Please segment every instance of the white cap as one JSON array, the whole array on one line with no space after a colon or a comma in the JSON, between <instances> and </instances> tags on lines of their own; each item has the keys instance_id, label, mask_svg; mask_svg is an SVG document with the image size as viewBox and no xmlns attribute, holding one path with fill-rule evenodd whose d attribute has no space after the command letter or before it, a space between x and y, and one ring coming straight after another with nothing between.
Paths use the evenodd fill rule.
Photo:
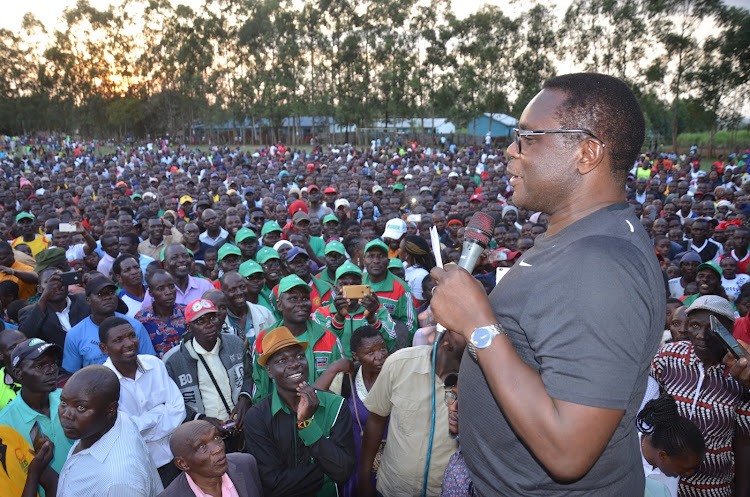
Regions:
<instances>
[{"instance_id":1,"label":"white cap","mask_svg":"<svg viewBox=\"0 0 750 497\"><path fill-rule=\"evenodd\" d=\"M725 317L733 323L735 320L734 309L730 302L722 297L715 295L706 295L698 297L686 310L687 315L697 310L706 310L718 315Z\"/></svg>"},{"instance_id":2,"label":"white cap","mask_svg":"<svg viewBox=\"0 0 750 497\"><path fill-rule=\"evenodd\" d=\"M396 240L400 239L407 231L407 227L405 222L402 219L396 218L389 220L386 224L385 229L383 234L383 238L386 238Z\"/></svg>"},{"instance_id":3,"label":"white cap","mask_svg":"<svg viewBox=\"0 0 750 497\"><path fill-rule=\"evenodd\" d=\"M337 199L334 203L334 209L338 209L341 206L350 207L350 204L348 200L344 199Z\"/></svg>"},{"instance_id":4,"label":"white cap","mask_svg":"<svg viewBox=\"0 0 750 497\"><path fill-rule=\"evenodd\" d=\"M449 173L448 177L457 177L459 176L457 172L454 171Z\"/></svg>"}]
</instances>

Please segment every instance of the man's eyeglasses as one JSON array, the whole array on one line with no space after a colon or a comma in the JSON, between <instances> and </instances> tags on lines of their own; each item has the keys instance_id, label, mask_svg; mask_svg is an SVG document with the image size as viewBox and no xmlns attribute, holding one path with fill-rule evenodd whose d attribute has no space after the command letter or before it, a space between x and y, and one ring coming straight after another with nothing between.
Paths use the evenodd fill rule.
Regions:
<instances>
[{"instance_id":1,"label":"man's eyeglasses","mask_svg":"<svg viewBox=\"0 0 750 497\"><path fill-rule=\"evenodd\" d=\"M445 393L445 405L448 407L452 406L457 400L457 394L446 388Z\"/></svg>"},{"instance_id":2,"label":"man's eyeglasses","mask_svg":"<svg viewBox=\"0 0 750 497\"><path fill-rule=\"evenodd\" d=\"M602 146L605 146L605 143L588 130L578 129L566 129L544 130L524 130L517 128L513 128L513 136L518 149L518 153L521 153L522 149L521 136L531 136L549 134L571 134L578 133L585 134L593 138L602 143Z\"/></svg>"}]
</instances>

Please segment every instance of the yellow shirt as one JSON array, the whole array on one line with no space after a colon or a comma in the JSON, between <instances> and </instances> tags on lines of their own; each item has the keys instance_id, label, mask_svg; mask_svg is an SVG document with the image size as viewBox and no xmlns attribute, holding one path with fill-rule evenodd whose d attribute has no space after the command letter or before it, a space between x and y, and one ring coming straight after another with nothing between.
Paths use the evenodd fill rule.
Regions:
<instances>
[{"instance_id":1,"label":"yellow shirt","mask_svg":"<svg viewBox=\"0 0 750 497\"><path fill-rule=\"evenodd\" d=\"M40 252L48 248L49 242L44 236L40 235L35 235L35 239L31 242L25 242L22 236L12 240L11 246L16 247L17 245L22 243L28 245L30 248L34 257Z\"/></svg>"},{"instance_id":2,"label":"yellow shirt","mask_svg":"<svg viewBox=\"0 0 750 497\"><path fill-rule=\"evenodd\" d=\"M4 496L12 497L21 496L27 477L28 467L33 457L29 452L32 448L28 442L14 429L6 425L0 425L0 454L2 457L2 464L4 471L0 471L0 487Z\"/></svg>"}]
</instances>

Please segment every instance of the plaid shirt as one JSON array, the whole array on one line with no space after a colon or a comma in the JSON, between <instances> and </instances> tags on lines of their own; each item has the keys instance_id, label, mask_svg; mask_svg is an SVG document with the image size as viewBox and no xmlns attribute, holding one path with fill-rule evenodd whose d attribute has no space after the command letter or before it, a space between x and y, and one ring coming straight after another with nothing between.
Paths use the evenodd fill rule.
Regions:
<instances>
[{"instance_id":1,"label":"plaid shirt","mask_svg":"<svg viewBox=\"0 0 750 497\"><path fill-rule=\"evenodd\" d=\"M650 374L659 384L661 392L670 394L677 403L680 415L692 420L703 434L707 450L704 460L694 476L680 480L679 493L680 497L729 497L733 495L734 461L733 440L736 435L745 436L750 435L750 393L730 376L725 365L721 364L706 368L696 356L691 341L682 341L667 344L661 347L652 362Z\"/></svg>"},{"instance_id":2,"label":"plaid shirt","mask_svg":"<svg viewBox=\"0 0 750 497\"><path fill-rule=\"evenodd\" d=\"M167 351L179 344L181 336L185 333L186 329L185 314L185 305L175 303L174 313L164 322L159 317L154 314L153 304L135 314L135 319L142 322L150 337L158 358L163 358Z\"/></svg>"}]
</instances>

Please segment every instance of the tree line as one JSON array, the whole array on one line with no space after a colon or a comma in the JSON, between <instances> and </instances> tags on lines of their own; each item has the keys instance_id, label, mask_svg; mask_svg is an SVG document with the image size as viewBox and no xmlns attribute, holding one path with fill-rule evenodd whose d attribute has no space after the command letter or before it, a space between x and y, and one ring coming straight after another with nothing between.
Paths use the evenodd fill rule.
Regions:
<instances>
[{"instance_id":1,"label":"tree line","mask_svg":"<svg viewBox=\"0 0 750 497\"><path fill-rule=\"evenodd\" d=\"M554 76L560 63L622 77L634 87L647 117L650 141L675 144L677 133L739 128L750 86L750 11L725 5L719 0L577 0L560 16L546 1L511 2L512 17L490 4L462 19L450 10L450 0L206 0L198 10L166 0L128 0L100 11L84 0L65 10L54 30L27 13L20 31L0 30L4 55L0 60L0 133L21 134L37 132L75 132L87 137L160 135L189 136L198 122L210 130L223 122L256 130L261 122L277 130L283 119L304 116L332 118L342 129L352 125L367 127L376 119L447 117L461 128L486 111L517 116L547 78ZM707 25L709 36L698 36Z\"/></svg>"}]
</instances>

